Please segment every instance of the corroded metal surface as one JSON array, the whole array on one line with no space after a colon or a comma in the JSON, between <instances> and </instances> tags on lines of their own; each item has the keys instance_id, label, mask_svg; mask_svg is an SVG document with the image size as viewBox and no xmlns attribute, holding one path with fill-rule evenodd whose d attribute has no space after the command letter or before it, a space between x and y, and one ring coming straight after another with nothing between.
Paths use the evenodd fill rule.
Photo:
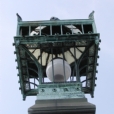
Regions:
<instances>
[{"instance_id":1,"label":"corroded metal surface","mask_svg":"<svg viewBox=\"0 0 114 114\"><path fill-rule=\"evenodd\" d=\"M61 99L65 98L65 99L80 98L85 98L84 92L82 92L82 87L81 83L77 82L78 83L71 83L65 84L67 83L55 84L50 84L46 85L48 84L39 85L38 89L39 93L37 96L38 101L39 100L54 99Z\"/></svg>"}]
</instances>

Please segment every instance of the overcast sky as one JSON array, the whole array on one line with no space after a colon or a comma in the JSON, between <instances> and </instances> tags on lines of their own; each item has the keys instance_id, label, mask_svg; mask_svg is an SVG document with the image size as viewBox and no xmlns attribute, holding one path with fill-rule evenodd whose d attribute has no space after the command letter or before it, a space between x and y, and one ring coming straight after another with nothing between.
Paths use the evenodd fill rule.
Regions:
<instances>
[{"instance_id":1,"label":"overcast sky","mask_svg":"<svg viewBox=\"0 0 114 114\"><path fill-rule=\"evenodd\" d=\"M24 21L45 20L47 20L51 18L49 17L55 16L61 19L87 19L90 12L94 10L95 12L95 20L98 34L99 33L100 33L100 37L102 41L100 45L101 50L99 53L100 57L98 61L99 65L98 70L98 74L96 75L98 79L96 82L97 85L95 89L95 98L92 98L88 95L87 94L88 101L96 105L96 114L114 114L114 0L0 0L0 110L1 114L28 114L27 109L35 103L36 97L27 97L26 101L24 101L23 102L21 93L19 89L19 85L18 81L19 79L17 76L18 71L16 69L17 64L15 61L16 57L14 54L15 47L11 45L14 41L14 36L16 36L16 32L17 22L16 13L19 13Z\"/></svg>"}]
</instances>

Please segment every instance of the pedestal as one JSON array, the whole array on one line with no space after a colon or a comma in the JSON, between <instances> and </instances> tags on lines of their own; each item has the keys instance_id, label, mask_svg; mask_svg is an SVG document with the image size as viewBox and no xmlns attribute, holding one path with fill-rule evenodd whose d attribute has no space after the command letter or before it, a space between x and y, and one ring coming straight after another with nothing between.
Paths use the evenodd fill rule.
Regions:
<instances>
[{"instance_id":1,"label":"pedestal","mask_svg":"<svg viewBox=\"0 0 114 114\"><path fill-rule=\"evenodd\" d=\"M96 106L88 102L86 98L76 98L74 99L59 99L43 100L36 100L35 105L34 105L28 109L28 114L95 114L96 107L94 107Z\"/></svg>"}]
</instances>

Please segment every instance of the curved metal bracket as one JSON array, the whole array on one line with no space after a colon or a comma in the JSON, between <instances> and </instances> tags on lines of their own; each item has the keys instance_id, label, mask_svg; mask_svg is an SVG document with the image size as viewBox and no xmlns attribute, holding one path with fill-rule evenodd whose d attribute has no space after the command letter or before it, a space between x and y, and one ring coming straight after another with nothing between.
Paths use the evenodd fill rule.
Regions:
<instances>
[{"instance_id":1,"label":"curved metal bracket","mask_svg":"<svg viewBox=\"0 0 114 114\"><path fill-rule=\"evenodd\" d=\"M42 67L40 63L38 63L38 62L34 55L30 53L26 47L22 45L19 46L23 49L24 49L27 54L31 57L33 57L31 58L35 61L34 62L36 65L38 69L39 82L39 85L41 83L42 79L41 80L42 76L41 67Z\"/></svg>"}]
</instances>

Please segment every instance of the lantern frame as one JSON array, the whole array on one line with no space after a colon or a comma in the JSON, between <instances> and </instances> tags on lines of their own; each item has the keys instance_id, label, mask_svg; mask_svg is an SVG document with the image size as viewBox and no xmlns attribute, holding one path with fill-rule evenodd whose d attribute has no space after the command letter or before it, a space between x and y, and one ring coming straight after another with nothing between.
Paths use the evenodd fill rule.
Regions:
<instances>
[{"instance_id":1,"label":"lantern frame","mask_svg":"<svg viewBox=\"0 0 114 114\"><path fill-rule=\"evenodd\" d=\"M66 48L70 47L78 49L78 47L85 47L85 48L84 52L81 52L82 54L79 59L76 59L76 56L72 55L72 52L70 52L72 57L74 57L75 61L73 64L70 64L72 71L76 76L76 81L70 81L71 84L72 83L79 82L83 83L86 82L86 84L84 88L82 85L82 91L86 94L91 94L91 97L94 97L94 93L96 74L96 70L98 54L100 38L99 40L99 36L100 37L99 33L97 33L95 24L94 20L90 19L74 19L72 20L60 20L52 21L48 20L40 21L19 21L17 25L17 34L14 38L15 52L17 58L16 60L18 65L18 69L19 75L18 73L19 78L20 88L21 91L23 96L23 100L25 100L26 96L36 96L38 93L38 86L42 84L47 84L47 87L50 83L51 82L47 83L44 81L44 79L46 75L44 75L47 64L46 62L46 66L42 66L42 54L43 50L50 49L50 53L51 53L53 57L53 50L56 49L60 48L63 52L63 57L65 60L64 51ZM63 29L62 31L63 27L67 25L76 25L80 28L81 26L81 30L82 34L74 34L71 29L68 33L64 34ZM47 34L42 34L43 29L40 29L39 35L34 36L30 36L30 34L34 28L38 26L42 28L42 26L47 26L50 32L47 36ZM32 49L40 49L40 53L41 63L39 63L36 57L29 50ZM53 28L56 29L56 27L60 27L60 33L58 34L53 34ZM84 76L86 76L86 79L82 81L79 79ZM34 89L30 89L31 84L35 85L34 86ZM89 28L87 29L91 28L91 32L83 29ZM30 82L30 78L34 80L34 82ZM24 87L28 84L28 89ZM36 74L35 76L30 74ZM69 83L70 82L65 82L65 83ZM37 79L37 83L35 82ZM87 84L89 84L89 88L88 86Z\"/></svg>"}]
</instances>

